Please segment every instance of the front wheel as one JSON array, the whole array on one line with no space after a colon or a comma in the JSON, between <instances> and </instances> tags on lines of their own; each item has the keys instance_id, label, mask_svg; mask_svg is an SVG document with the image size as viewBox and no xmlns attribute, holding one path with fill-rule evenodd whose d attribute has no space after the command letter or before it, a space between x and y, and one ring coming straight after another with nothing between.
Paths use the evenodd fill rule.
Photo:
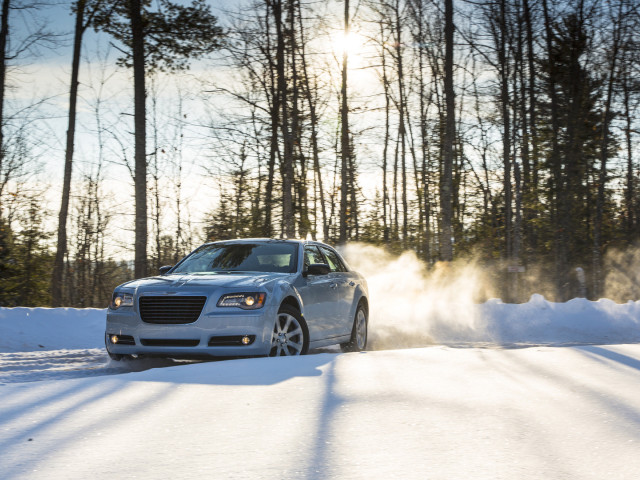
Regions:
<instances>
[{"instance_id":1,"label":"front wheel","mask_svg":"<svg viewBox=\"0 0 640 480\"><path fill-rule=\"evenodd\" d=\"M309 345L309 336L306 323L298 310L288 305L283 305L280 309L275 322L272 337L271 348L269 356L288 356L303 355L307 353Z\"/></svg>"},{"instance_id":2,"label":"front wheel","mask_svg":"<svg viewBox=\"0 0 640 480\"><path fill-rule=\"evenodd\" d=\"M108 351L107 351L109 358L115 361L121 361L124 357L124 355L118 354L114 354Z\"/></svg>"},{"instance_id":3,"label":"front wheel","mask_svg":"<svg viewBox=\"0 0 640 480\"><path fill-rule=\"evenodd\" d=\"M108 350L106 335L105 337L105 348L110 359L116 361L131 360L135 360L143 358L143 355L139 355L117 354L113 353Z\"/></svg>"},{"instance_id":4,"label":"front wheel","mask_svg":"<svg viewBox=\"0 0 640 480\"><path fill-rule=\"evenodd\" d=\"M351 333L351 340L347 343L341 344L341 347L344 352L356 352L365 350L367 345L368 335L368 326L367 311L362 303L358 305Z\"/></svg>"}]
</instances>

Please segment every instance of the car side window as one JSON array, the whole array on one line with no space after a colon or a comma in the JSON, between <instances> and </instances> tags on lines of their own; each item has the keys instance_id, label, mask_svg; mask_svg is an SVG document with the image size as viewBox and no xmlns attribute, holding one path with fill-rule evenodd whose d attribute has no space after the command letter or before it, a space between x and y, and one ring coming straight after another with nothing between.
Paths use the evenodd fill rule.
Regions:
<instances>
[{"instance_id":1,"label":"car side window","mask_svg":"<svg viewBox=\"0 0 640 480\"><path fill-rule=\"evenodd\" d=\"M322 251L327 259L329 265L332 272L345 272L347 271L344 265L338 256L335 252L327 248L321 247Z\"/></svg>"},{"instance_id":2,"label":"car side window","mask_svg":"<svg viewBox=\"0 0 640 480\"><path fill-rule=\"evenodd\" d=\"M305 268L312 264L324 264L325 261L317 246L308 245L310 246L305 246L304 257L304 262Z\"/></svg>"}]
</instances>

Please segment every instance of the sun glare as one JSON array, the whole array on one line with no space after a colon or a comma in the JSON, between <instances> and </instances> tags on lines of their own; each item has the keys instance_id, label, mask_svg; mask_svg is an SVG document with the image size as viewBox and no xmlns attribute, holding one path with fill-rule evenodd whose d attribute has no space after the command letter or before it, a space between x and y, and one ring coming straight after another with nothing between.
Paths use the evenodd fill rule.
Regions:
<instances>
[{"instance_id":1,"label":"sun glare","mask_svg":"<svg viewBox=\"0 0 640 480\"><path fill-rule=\"evenodd\" d=\"M332 44L333 50L336 56L341 56L346 52L349 57L360 54L364 46L364 38L360 35L350 30L345 36L344 32L340 32L334 36Z\"/></svg>"}]
</instances>

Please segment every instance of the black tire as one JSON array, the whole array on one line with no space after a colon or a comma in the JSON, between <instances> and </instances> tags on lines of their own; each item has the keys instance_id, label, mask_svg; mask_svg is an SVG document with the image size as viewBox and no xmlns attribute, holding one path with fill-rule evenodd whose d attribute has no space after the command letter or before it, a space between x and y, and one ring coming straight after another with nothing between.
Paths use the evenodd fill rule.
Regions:
<instances>
[{"instance_id":1,"label":"black tire","mask_svg":"<svg viewBox=\"0 0 640 480\"><path fill-rule=\"evenodd\" d=\"M142 355L119 354L114 354L110 352L107 352L110 358L115 361L133 361L140 360L145 357Z\"/></svg>"},{"instance_id":2,"label":"black tire","mask_svg":"<svg viewBox=\"0 0 640 480\"><path fill-rule=\"evenodd\" d=\"M307 325L303 317L297 309L289 305L282 305L279 310L272 335L272 345L270 351L269 356L288 356L303 355L307 354L309 346L309 334Z\"/></svg>"},{"instance_id":3,"label":"black tire","mask_svg":"<svg viewBox=\"0 0 640 480\"><path fill-rule=\"evenodd\" d=\"M368 339L368 313L367 309L363 303L360 303L356 311L354 318L350 341L346 343L340 344L342 351L347 352L357 352L366 350Z\"/></svg>"}]
</instances>

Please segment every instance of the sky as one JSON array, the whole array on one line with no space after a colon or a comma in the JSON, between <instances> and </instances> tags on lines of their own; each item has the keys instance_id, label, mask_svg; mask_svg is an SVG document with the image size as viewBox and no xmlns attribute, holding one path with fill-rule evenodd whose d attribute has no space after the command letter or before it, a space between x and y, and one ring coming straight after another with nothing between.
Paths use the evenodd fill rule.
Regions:
<instances>
[{"instance_id":1,"label":"sky","mask_svg":"<svg viewBox=\"0 0 640 480\"><path fill-rule=\"evenodd\" d=\"M33 103L35 99L46 98L46 103L37 109L37 130L46 134L32 147L39 159L38 170L44 172L33 187L42 191L46 201L48 229L54 230L62 181L74 19L66 3L54 2L51 6L35 11L16 11L12 18L12 33L16 39L25 37L46 22L46 28L56 34L55 44L46 44L16 60L16 67L9 79L13 97L7 108L14 109ZM208 121L216 122L216 115L234 114L227 99L213 95L207 97L214 112L213 117L205 109L199 95L204 91L229 82L234 76L216 58L193 62L190 71L176 79L164 80L159 96L159 113L161 121L177 117L178 89L182 90L186 123L181 152L186 162L183 172L184 202L188 207L195 225L218 203L218 180L211 181L211 176L222 173L224 152L212 150ZM97 136L95 107L98 98L102 100L101 114L103 125L114 131L113 136L130 151L132 140L132 85L131 72L114 66L117 51L110 45L111 39L90 29L85 32L81 70L74 172L74 185L84 176L95 173L99 140ZM103 150L102 175L104 179L104 198L110 201L118 218L107 247L116 256L124 254L131 242L133 217L132 177L122 163L122 152L112 145ZM366 48L366 39L355 29L346 42L350 49L350 82L359 87L377 82L375 74L367 68L367 55L355 54ZM367 197L373 198L379 174L365 143L360 161L359 180ZM336 59L329 62L335 70L335 78L339 79L339 60L344 42L338 15L336 22L337 28L329 44L314 47L334 53ZM209 2L223 25L228 25L229 17L225 10L241 10L239 1ZM170 152L175 146L175 133L160 125L159 151ZM155 141L150 130L152 99L148 97L148 135L147 152L152 152ZM172 212L171 192L175 185L164 184L162 190L168 198L164 213ZM328 2L327 12L342 8L341 2ZM105 87L100 86L100 78L108 78ZM354 108L353 119L358 119L358 108ZM228 183L223 176L222 183Z\"/></svg>"},{"instance_id":2,"label":"sky","mask_svg":"<svg viewBox=\"0 0 640 480\"><path fill-rule=\"evenodd\" d=\"M44 98L46 102L28 115L41 137L32 147L32 153L38 157L36 171L43 174L32 178L30 188L41 191L46 201L43 205L47 210L47 229L54 230L60 201L67 122L69 80L70 76L74 20L67 2L54 2L49 6L36 10L18 10L10 12L12 43L12 49L19 48L24 39L42 27L52 34L52 40L24 53L12 63L8 81L9 97L5 111L9 113L18 111ZM119 142L131 144L133 102L131 71L114 66L117 52L110 44L111 40L107 35L88 29L83 37L83 58L81 65L77 128L74 161L74 185L84 176L95 172L98 144L95 121L95 105L99 94L101 78L108 78L101 92L103 121L118 132ZM117 210L120 218L111 233L108 250L116 256L126 254L127 244L131 242L131 228L121 223L133 223L133 211L117 209L119 204L130 204L132 209L132 179L126 167L112 162L114 157L122 157L121 152L105 151L102 172L104 180L104 196ZM217 201L211 184L202 180L205 173L200 166L204 146L201 132L186 131L183 156L189 160L182 173L191 186L184 194L194 219L202 217ZM186 94L202 91L202 85L194 79L212 67L207 62L194 62L190 74L177 80ZM160 96L165 110L175 102L176 81L172 80L161 91ZM197 124L198 106L192 102L187 108L190 118ZM222 10L228 2L212 2L214 14L224 17ZM148 123L151 116L151 104L148 100ZM170 151L170 146L160 145L161 150ZM199 201L190 201L190 196L198 195ZM159 114L170 115L175 113L161 110ZM25 114L16 121L28 121ZM148 139L148 150L152 148L152 138Z\"/></svg>"}]
</instances>

